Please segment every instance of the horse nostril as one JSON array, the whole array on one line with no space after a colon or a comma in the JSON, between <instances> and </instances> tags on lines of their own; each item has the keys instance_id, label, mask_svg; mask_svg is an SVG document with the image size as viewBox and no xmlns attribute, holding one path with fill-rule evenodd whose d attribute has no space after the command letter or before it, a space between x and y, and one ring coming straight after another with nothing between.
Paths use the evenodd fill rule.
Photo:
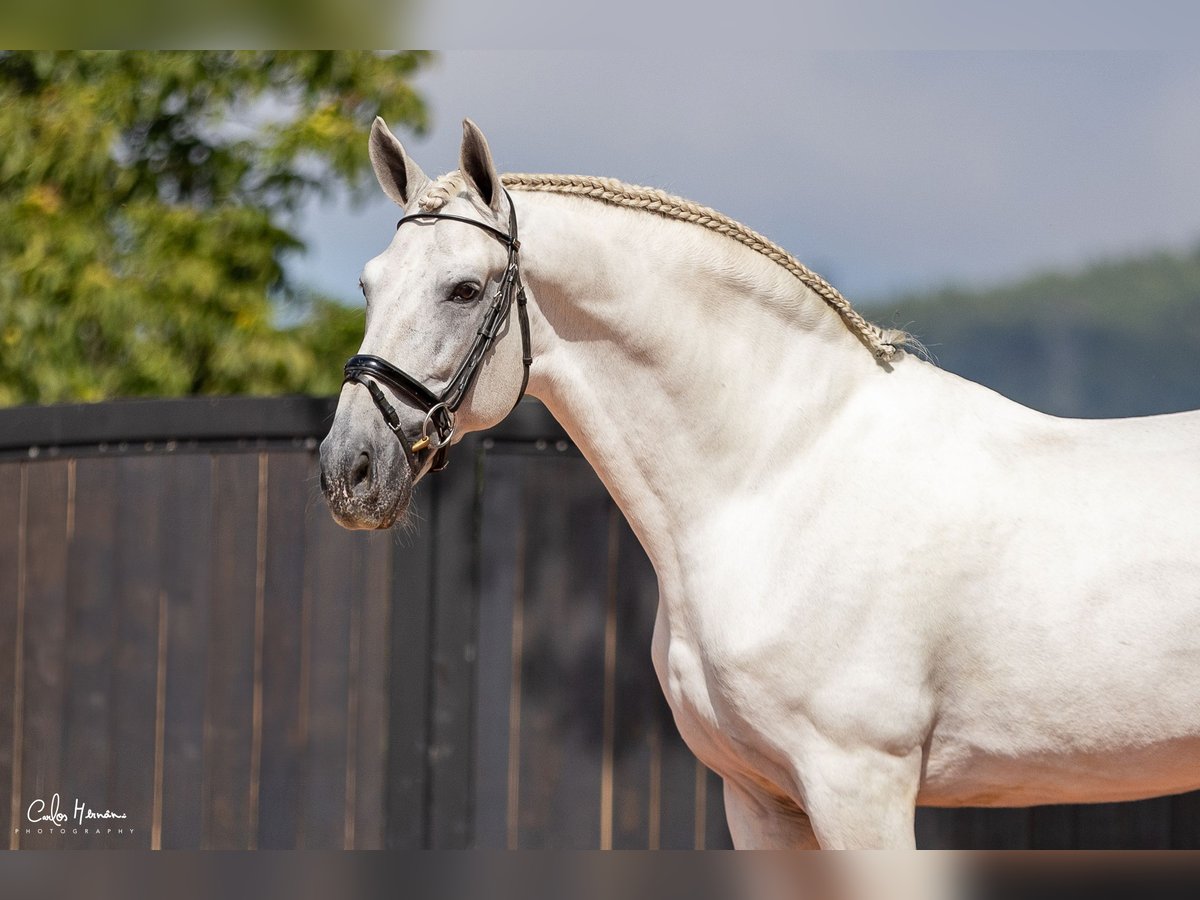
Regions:
<instances>
[{"instance_id":1,"label":"horse nostril","mask_svg":"<svg viewBox=\"0 0 1200 900\"><path fill-rule=\"evenodd\" d=\"M329 493L328 479L323 466L320 472L320 484L322 491L327 494Z\"/></svg>"},{"instance_id":2,"label":"horse nostril","mask_svg":"<svg viewBox=\"0 0 1200 900\"><path fill-rule=\"evenodd\" d=\"M369 455L365 450L358 455L350 475L350 483L352 490L356 490L367 485L370 481L371 467L371 461Z\"/></svg>"}]
</instances>

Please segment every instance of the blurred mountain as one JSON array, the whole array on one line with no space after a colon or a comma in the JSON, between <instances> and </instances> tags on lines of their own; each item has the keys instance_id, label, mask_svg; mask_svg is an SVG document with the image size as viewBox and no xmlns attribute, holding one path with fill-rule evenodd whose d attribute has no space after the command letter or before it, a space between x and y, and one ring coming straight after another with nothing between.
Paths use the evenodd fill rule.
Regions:
<instances>
[{"instance_id":1,"label":"blurred mountain","mask_svg":"<svg viewBox=\"0 0 1200 900\"><path fill-rule=\"evenodd\" d=\"M1200 246L1190 253L1160 253L1094 264L1078 271L1041 274L1007 285L978 290L946 289L932 294L905 296L872 310L875 321L905 328L923 341L940 367L988 386L1021 403L1052 414L1085 417L1135 416L1200 408Z\"/></svg>"}]
</instances>

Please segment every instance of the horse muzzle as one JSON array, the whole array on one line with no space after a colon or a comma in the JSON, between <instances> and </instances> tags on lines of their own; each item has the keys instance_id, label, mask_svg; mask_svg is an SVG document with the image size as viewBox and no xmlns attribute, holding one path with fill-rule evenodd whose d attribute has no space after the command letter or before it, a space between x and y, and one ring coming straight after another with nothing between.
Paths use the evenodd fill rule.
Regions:
<instances>
[{"instance_id":1,"label":"horse muzzle","mask_svg":"<svg viewBox=\"0 0 1200 900\"><path fill-rule=\"evenodd\" d=\"M320 477L322 489L332 515L341 526L351 529L386 529L392 527L407 511L412 496L413 474L407 455L392 438L382 443L364 439L358 440L331 432L322 444L320 451Z\"/></svg>"}]
</instances>

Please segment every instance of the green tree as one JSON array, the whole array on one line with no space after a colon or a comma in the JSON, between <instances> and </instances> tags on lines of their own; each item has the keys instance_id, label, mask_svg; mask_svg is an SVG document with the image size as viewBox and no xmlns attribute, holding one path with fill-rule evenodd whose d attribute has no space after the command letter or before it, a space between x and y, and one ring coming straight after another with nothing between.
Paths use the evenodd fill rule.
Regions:
<instances>
[{"instance_id":1,"label":"green tree","mask_svg":"<svg viewBox=\"0 0 1200 900\"><path fill-rule=\"evenodd\" d=\"M409 81L426 57L420 52L120 52L0 52L0 265L0 404L125 396L332 390L337 385L341 358L361 337L361 313L308 294L287 279L286 260L303 248L293 229L294 214L305 199L343 187L361 193L367 182L366 132L376 113L419 132L426 124L426 109ZM288 310L291 327L278 326L280 310Z\"/></svg>"}]
</instances>

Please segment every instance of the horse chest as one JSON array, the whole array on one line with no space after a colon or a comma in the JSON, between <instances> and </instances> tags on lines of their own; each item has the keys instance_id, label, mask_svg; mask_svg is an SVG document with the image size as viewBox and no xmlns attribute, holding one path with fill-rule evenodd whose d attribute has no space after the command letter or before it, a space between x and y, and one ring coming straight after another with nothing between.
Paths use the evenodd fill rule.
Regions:
<instances>
[{"instance_id":1,"label":"horse chest","mask_svg":"<svg viewBox=\"0 0 1200 900\"><path fill-rule=\"evenodd\" d=\"M729 690L730 685L701 649L702 641L686 629L671 629L668 618L660 608L654 634L652 657L665 696L672 711L677 729L690 750L707 766L722 775L755 770L774 769L766 760L763 752L774 742L756 720L754 704L747 704L737 690Z\"/></svg>"},{"instance_id":2,"label":"horse chest","mask_svg":"<svg viewBox=\"0 0 1200 900\"><path fill-rule=\"evenodd\" d=\"M699 754L698 744L705 742L710 727L715 719L711 705L707 698L707 682L702 661L694 644L690 639L671 634L661 612L656 622L652 651L653 662L665 696L672 710L679 731L691 749Z\"/></svg>"}]
</instances>

